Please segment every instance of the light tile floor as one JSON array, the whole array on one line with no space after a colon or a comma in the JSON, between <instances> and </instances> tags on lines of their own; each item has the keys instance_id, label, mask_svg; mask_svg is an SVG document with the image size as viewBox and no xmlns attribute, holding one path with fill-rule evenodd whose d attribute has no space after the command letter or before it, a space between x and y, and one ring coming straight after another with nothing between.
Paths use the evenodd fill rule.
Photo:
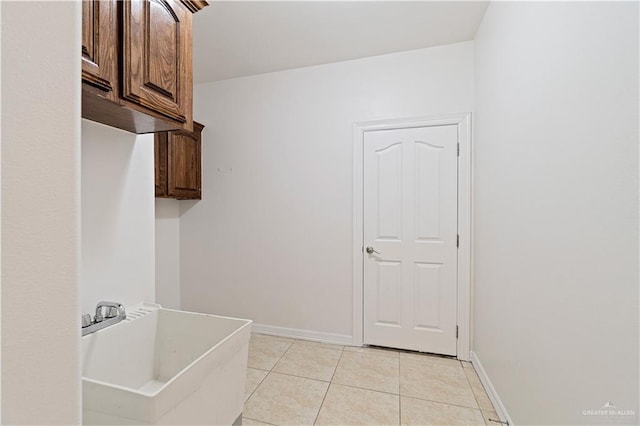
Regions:
<instances>
[{"instance_id":1,"label":"light tile floor","mask_svg":"<svg viewBox=\"0 0 640 426\"><path fill-rule=\"evenodd\" d=\"M456 425L500 425L489 420L498 418L472 364L452 359L387 349L347 347L264 335L253 334L250 343L243 424L248 425Z\"/></svg>"}]
</instances>

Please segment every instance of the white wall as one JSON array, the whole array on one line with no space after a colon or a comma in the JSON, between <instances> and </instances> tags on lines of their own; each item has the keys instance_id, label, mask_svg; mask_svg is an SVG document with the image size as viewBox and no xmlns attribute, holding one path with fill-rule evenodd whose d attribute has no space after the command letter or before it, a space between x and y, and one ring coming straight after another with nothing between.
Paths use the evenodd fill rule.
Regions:
<instances>
[{"instance_id":1,"label":"white wall","mask_svg":"<svg viewBox=\"0 0 640 426\"><path fill-rule=\"evenodd\" d=\"M2 225L2 349L2 424L79 424L81 403L79 356L80 333L78 284L79 280L80 208L80 69L78 65L80 46L80 2L1 2L2 16L2 134Z\"/></svg>"},{"instance_id":2,"label":"white wall","mask_svg":"<svg viewBox=\"0 0 640 426\"><path fill-rule=\"evenodd\" d=\"M1 299L2 291L1 292L2 285L1 263L2 255L2 212L2 181L1 177L2 173L2 167L1 163L2 155L1 153L2 149L1 136L0 139L0 348L2 347L2 339L1 341L2 331L1 323L2 315L2 297ZM2 53L1 55L2 47L2 31L0 31L0 95L2 91ZM0 380L0 423L2 420L2 390L1 377ZM0 97L0 137L2 133L2 121L3 117L2 113L1 96ZM2 357L2 351L0 350L0 373L1 375ZM0 4L0 24L2 21L2 7Z\"/></svg>"},{"instance_id":3,"label":"white wall","mask_svg":"<svg viewBox=\"0 0 640 426\"><path fill-rule=\"evenodd\" d=\"M179 223L180 205L181 201L170 199L156 199L155 208L155 231L156 261L155 265L156 283L156 302L167 308L176 309L180 309L180 286Z\"/></svg>"},{"instance_id":4,"label":"white wall","mask_svg":"<svg viewBox=\"0 0 640 426\"><path fill-rule=\"evenodd\" d=\"M352 146L353 122L363 120L471 111L473 104L473 43L451 45L197 85L195 90L194 117L206 126L203 137L203 199L199 202L181 202L180 236L181 280L182 309L251 318L259 324L337 334L339 338L349 338L352 333Z\"/></svg>"},{"instance_id":5,"label":"white wall","mask_svg":"<svg viewBox=\"0 0 640 426\"><path fill-rule=\"evenodd\" d=\"M155 242L154 156L153 135L137 135L82 119L82 262L81 279L82 313L93 313L97 302L103 300L120 302L127 306L144 301L155 302Z\"/></svg>"},{"instance_id":6,"label":"white wall","mask_svg":"<svg viewBox=\"0 0 640 426\"><path fill-rule=\"evenodd\" d=\"M516 424L638 423L638 295L638 3L552 3L491 2L476 37L475 68L475 199L474 350ZM608 418L583 416L583 410L598 410L609 400L620 409L635 410L636 418Z\"/></svg>"}]
</instances>

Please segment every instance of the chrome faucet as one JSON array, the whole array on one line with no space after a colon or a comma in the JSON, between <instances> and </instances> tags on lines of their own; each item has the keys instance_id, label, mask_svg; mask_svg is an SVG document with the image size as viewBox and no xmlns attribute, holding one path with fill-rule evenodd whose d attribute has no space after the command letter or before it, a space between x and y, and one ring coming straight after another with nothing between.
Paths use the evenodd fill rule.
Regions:
<instances>
[{"instance_id":1,"label":"chrome faucet","mask_svg":"<svg viewBox=\"0 0 640 426\"><path fill-rule=\"evenodd\" d=\"M86 335L118 323L125 319L126 319L126 311L122 304L114 302L108 302L102 301L97 304L93 321L90 314L86 314L82 316L82 336Z\"/></svg>"}]
</instances>

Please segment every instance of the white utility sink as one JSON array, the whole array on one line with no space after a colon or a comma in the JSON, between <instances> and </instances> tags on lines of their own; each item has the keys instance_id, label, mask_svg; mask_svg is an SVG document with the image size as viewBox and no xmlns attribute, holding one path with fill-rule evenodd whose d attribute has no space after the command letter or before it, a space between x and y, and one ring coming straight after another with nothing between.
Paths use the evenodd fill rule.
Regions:
<instances>
[{"instance_id":1,"label":"white utility sink","mask_svg":"<svg viewBox=\"0 0 640 426\"><path fill-rule=\"evenodd\" d=\"M83 424L136 425L144 424L209 425L231 425L241 414L243 409L248 349L252 321L239 319L164 309L158 305L142 304L128 310L126 320L82 338Z\"/></svg>"}]
</instances>

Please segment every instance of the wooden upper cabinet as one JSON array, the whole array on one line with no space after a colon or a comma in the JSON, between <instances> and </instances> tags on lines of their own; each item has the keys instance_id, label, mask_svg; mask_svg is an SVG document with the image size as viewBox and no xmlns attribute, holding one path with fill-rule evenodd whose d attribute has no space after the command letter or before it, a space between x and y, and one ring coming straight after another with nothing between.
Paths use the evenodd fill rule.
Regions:
<instances>
[{"instance_id":1,"label":"wooden upper cabinet","mask_svg":"<svg viewBox=\"0 0 640 426\"><path fill-rule=\"evenodd\" d=\"M192 65L192 14L209 4L205 0L84 0L82 7L82 74L83 80L82 117L135 133L149 133L176 129L193 130L192 110L193 88Z\"/></svg>"},{"instance_id":2,"label":"wooden upper cabinet","mask_svg":"<svg viewBox=\"0 0 640 426\"><path fill-rule=\"evenodd\" d=\"M168 147L168 195L180 199L201 199L201 133L204 127L195 122L193 132L181 131L171 132Z\"/></svg>"},{"instance_id":3,"label":"wooden upper cabinet","mask_svg":"<svg viewBox=\"0 0 640 426\"><path fill-rule=\"evenodd\" d=\"M144 1L123 1L123 98L159 113L181 123L192 123L192 14L183 4L174 0L146 0Z\"/></svg>"},{"instance_id":4,"label":"wooden upper cabinet","mask_svg":"<svg viewBox=\"0 0 640 426\"><path fill-rule=\"evenodd\" d=\"M113 100L117 100L118 86L118 74L117 63L118 49L117 4L111 1L90 0L82 2L82 81L95 89L103 96Z\"/></svg>"},{"instance_id":5,"label":"wooden upper cabinet","mask_svg":"<svg viewBox=\"0 0 640 426\"><path fill-rule=\"evenodd\" d=\"M204 126L194 121L193 126L193 131L182 130L157 133L155 137L155 165L156 197L183 199L201 199L201 137Z\"/></svg>"}]
</instances>

